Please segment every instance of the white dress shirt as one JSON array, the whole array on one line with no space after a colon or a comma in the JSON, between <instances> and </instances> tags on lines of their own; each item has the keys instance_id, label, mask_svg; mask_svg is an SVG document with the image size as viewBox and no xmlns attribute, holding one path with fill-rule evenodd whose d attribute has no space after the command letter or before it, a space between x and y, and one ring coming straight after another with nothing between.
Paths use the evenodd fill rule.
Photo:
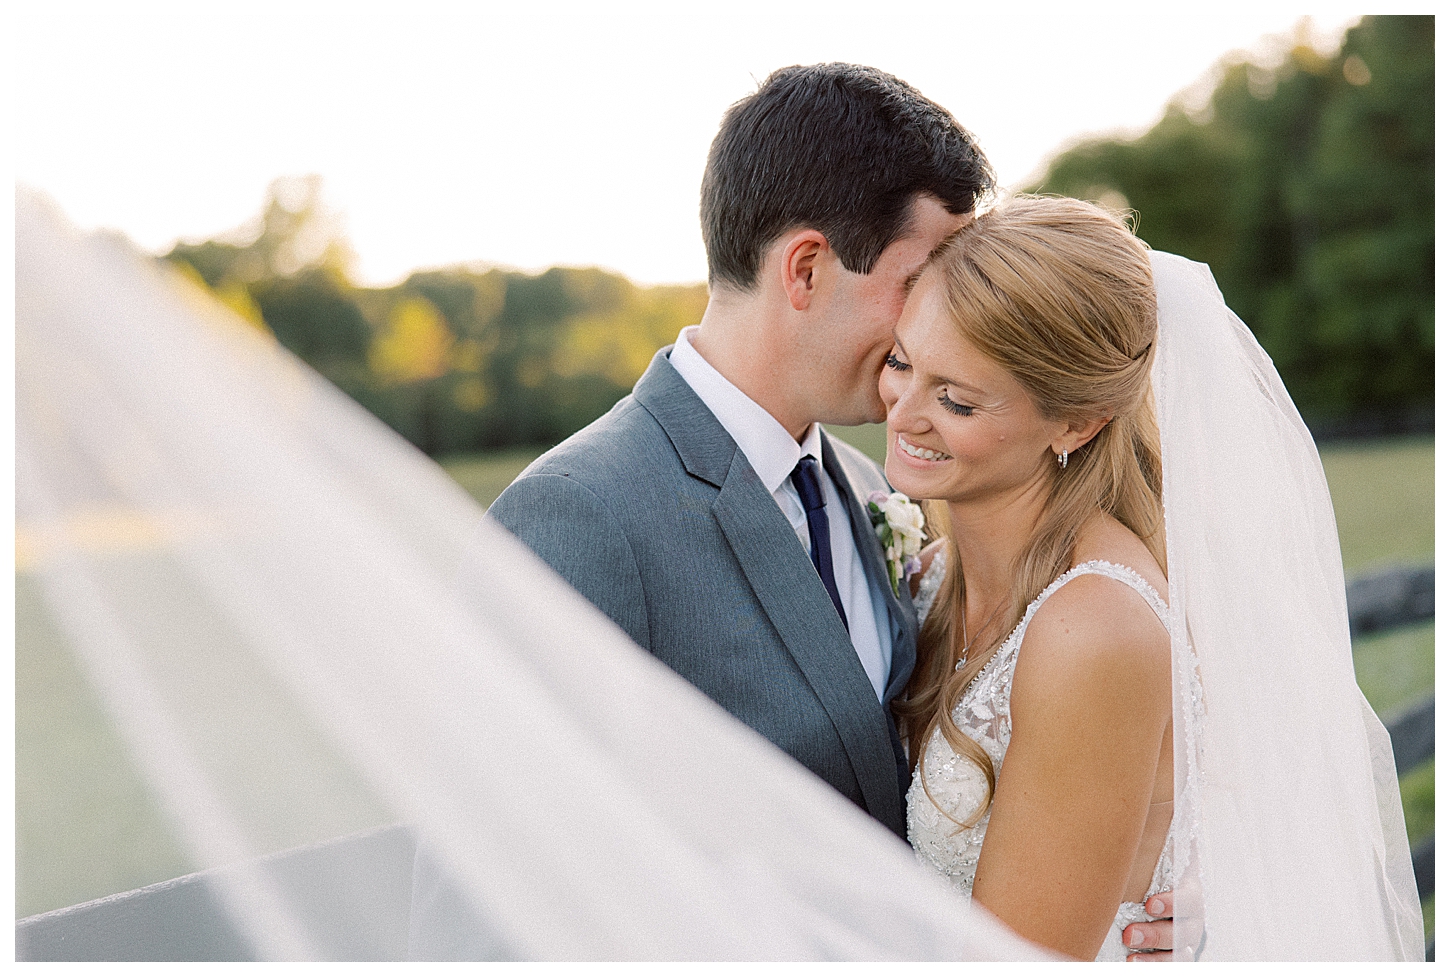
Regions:
<instances>
[{"instance_id":1,"label":"white dress shirt","mask_svg":"<svg viewBox=\"0 0 1450 977\"><path fill-rule=\"evenodd\" d=\"M809 529L806 514L790 476L801 458L810 454L817 462L829 526L834 574L853 645L879 700L883 698L891 660L891 644L884 598L870 588L861 558L856 548L846 504L822 465L820 425L812 423L799 445L775 418L725 378L694 349L690 339L698 327L690 326L682 330L669 357L672 365L734 440L795 531L803 547L809 552Z\"/></svg>"}]
</instances>

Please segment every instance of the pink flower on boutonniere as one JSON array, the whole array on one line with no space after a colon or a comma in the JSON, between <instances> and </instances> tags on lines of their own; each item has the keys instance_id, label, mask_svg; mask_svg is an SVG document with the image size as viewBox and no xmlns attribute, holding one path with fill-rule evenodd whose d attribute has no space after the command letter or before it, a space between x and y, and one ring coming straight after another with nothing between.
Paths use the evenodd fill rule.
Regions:
<instances>
[{"instance_id":1,"label":"pink flower on boutonniere","mask_svg":"<svg viewBox=\"0 0 1450 977\"><path fill-rule=\"evenodd\" d=\"M876 490L867 495L868 513L885 552L893 594L899 597L899 583L920 572L921 563L918 555L926 538L924 527L925 520L921 508L902 493Z\"/></svg>"}]
</instances>

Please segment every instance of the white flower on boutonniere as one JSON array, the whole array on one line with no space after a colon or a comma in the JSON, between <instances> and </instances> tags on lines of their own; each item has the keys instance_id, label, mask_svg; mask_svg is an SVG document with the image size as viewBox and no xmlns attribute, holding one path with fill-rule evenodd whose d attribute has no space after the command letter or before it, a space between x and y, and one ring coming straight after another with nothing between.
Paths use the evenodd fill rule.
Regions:
<instances>
[{"instance_id":1,"label":"white flower on boutonniere","mask_svg":"<svg viewBox=\"0 0 1450 977\"><path fill-rule=\"evenodd\" d=\"M926 538L924 527L925 520L921 508L902 493L876 490L867 495L867 508L872 523L885 551L893 594L899 597L899 583L921 572L921 562L918 555Z\"/></svg>"}]
</instances>

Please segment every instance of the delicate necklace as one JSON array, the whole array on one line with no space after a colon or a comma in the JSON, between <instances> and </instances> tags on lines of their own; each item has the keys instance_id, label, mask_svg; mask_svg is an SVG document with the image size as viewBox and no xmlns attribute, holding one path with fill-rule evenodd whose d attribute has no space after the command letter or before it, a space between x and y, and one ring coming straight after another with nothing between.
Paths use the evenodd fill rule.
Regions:
<instances>
[{"instance_id":1,"label":"delicate necklace","mask_svg":"<svg viewBox=\"0 0 1450 977\"><path fill-rule=\"evenodd\" d=\"M966 664L971 647L990 624L994 621L1004 608L1008 597L1004 597L978 631L967 641L953 671L960 671ZM966 609L965 604L962 611L963 627L963 632L965 635L967 627Z\"/></svg>"}]
</instances>

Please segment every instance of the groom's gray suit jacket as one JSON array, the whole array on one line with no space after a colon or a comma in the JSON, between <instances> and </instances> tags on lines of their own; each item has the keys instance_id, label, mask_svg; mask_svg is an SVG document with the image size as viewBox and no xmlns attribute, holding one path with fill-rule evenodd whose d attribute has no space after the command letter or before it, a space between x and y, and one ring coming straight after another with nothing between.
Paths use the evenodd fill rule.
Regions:
<instances>
[{"instance_id":1,"label":"groom's gray suit jacket","mask_svg":"<svg viewBox=\"0 0 1450 977\"><path fill-rule=\"evenodd\" d=\"M489 512L647 650L899 835L905 836L904 792L910 776L893 721L877 697L838 614L798 536L737 445L667 359L668 347L657 354L633 391L604 416L535 461L495 502ZM854 538L871 586L885 598L893 647L885 701L900 695L914 664L917 626L906 587L893 598L883 555L862 502L867 491L888 488L880 468L858 451L822 434L822 466L846 497Z\"/></svg>"}]
</instances>

